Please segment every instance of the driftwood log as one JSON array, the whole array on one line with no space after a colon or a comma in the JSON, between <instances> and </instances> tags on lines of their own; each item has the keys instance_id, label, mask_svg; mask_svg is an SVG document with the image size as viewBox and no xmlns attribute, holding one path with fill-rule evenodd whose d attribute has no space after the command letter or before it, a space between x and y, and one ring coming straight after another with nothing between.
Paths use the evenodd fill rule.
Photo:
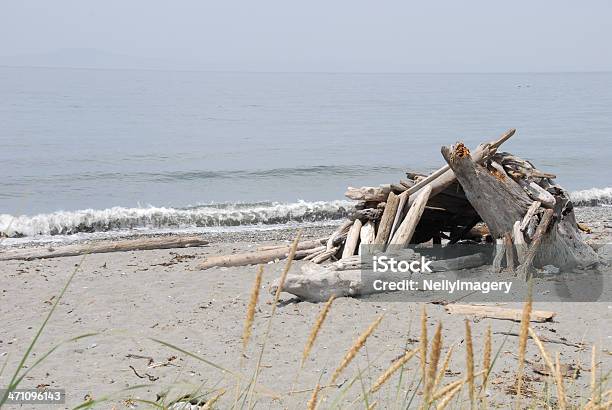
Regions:
<instances>
[{"instance_id":1,"label":"driftwood log","mask_svg":"<svg viewBox=\"0 0 612 410\"><path fill-rule=\"evenodd\" d=\"M201 270L208 269L214 267L227 267L252 265L266 263L287 258L290 252L290 246L289 246L258 251L248 252L230 255L214 256L208 257L196 267ZM314 252L324 251L324 241L310 241L299 244L295 255L295 259L301 259L306 257ZM305 248L306 244L310 248Z\"/></svg>"},{"instance_id":2,"label":"driftwood log","mask_svg":"<svg viewBox=\"0 0 612 410\"><path fill-rule=\"evenodd\" d=\"M176 248L197 247L209 244L209 242L198 237L164 237L160 238L144 238L114 241L106 241L97 243L73 245L63 246L56 249L51 248L24 250L7 251L0 254L0 260L4 261L11 260L29 260L76 256L87 254L118 252L141 250L170 249Z\"/></svg>"},{"instance_id":3,"label":"driftwood log","mask_svg":"<svg viewBox=\"0 0 612 410\"><path fill-rule=\"evenodd\" d=\"M327 301L331 296L340 297L356 297L380 292L369 286L364 286L362 279L361 261L352 256L329 265L324 266L309 262L301 266L301 274L291 274L286 277L282 291L295 295L304 300L315 302ZM435 261L430 265L433 271L461 270L481 266L487 262L483 253L478 253L473 255L469 255L446 260ZM378 279L392 280L394 278L399 279L405 279L405 274L399 273L391 273L369 272L367 278L371 281ZM279 284L277 279L270 288L270 293L275 294Z\"/></svg>"},{"instance_id":4,"label":"driftwood log","mask_svg":"<svg viewBox=\"0 0 612 410\"><path fill-rule=\"evenodd\" d=\"M508 233L512 234L516 221L523 221L527 213L532 210L534 199L530 197L528 192L506 172L502 173L497 167L488 168L474 160L469 151L462 143L449 147L442 147L442 154L459 181L468 200L487 225L493 238L503 238ZM563 269L579 266L584 267L590 266L599 261L597 255L590 246L583 241L577 228L572 206L566 194L560 187L555 190L560 193L555 199L556 203L552 225L543 235L538 249L533 250L538 253L534 258L537 266L553 265ZM496 158L496 162L503 163L503 159Z\"/></svg>"},{"instance_id":5,"label":"driftwood log","mask_svg":"<svg viewBox=\"0 0 612 410\"><path fill-rule=\"evenodd\" d=\"M480 317L517 321L521 321L523 310L521 309L512 309L489 305L477 305L455 304L449 304L444 307L449 314L455 314ZM533 310L531 313L530 321L535 322L545 322L553 320L556 312L550 311Z\"/></svg>"}]
</instances>

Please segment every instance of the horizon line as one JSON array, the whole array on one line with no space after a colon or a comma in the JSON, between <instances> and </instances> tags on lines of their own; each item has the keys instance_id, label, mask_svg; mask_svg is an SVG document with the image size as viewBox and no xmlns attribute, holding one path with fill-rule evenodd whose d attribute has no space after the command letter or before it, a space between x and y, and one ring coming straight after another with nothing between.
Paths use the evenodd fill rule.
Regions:
<instances>
[{"instance_id":1,"label":"horizon line","mask_svg":"<svg viewBox=\"0 0 612 410\"><path fill-rule=\"evenodd\" d=\"M555 71L551 70L533 71L330 71L326 70L314 71L303 71L297 70L293 71L255 70L219 70L188 68L161 68L143 67L139 68L129 67L99 67L77 66L45 65L22 65L0 64L0 68L29 68L52 69L86 70L111 71L150 71L173 72L192 72L215 73L256 74L341 74L364 75L400 75L409 74L428 75L432 74L441 75L471 74L475 75L482 74L607 74L612 73L612 70L586 70L582 71L572 70L565 70Z\"/></svg>"}]
</instances>

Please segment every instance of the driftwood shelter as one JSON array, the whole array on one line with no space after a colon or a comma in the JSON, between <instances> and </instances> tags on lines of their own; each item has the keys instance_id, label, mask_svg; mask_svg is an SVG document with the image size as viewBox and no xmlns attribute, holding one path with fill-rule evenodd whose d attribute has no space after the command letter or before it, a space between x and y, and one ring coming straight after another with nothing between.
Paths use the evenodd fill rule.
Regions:
<instances>
[{"instance_id":1,"label":"driftwood shelter","mask_svg":"<svg viewBox=\"0 0 612 410\"><path fill-rule=\"evenodd\" d=\"M347 188L346 196L356 201L355 212L328 237L300 243L295 258L312 261L302 268L302 275L289 275L282 289L308 299L323 299L329 295L359 295L357 274L360 262L357 256L360 244L367 244L404 246L429 242L451 244L461 241L489 241L498 243L494 261L479 261L474 258L455 261L454 266L458 269L484 263L492 263L495 270L500 272L504 268L525 279L535 268L550 265L565 269L590 266L598 262L598 255L582 238L568 192L555 182L556 176L538 169L531 162L499 150L502 144L516 133L512 128L496 140L482 144L470 151L463 143L441 147L442 157L447 164L429 175L410 172L396 183L374 187ZM278 246L244 254L210 257L200 265L201 270L216 266L234 266L267 262L286 257L289 252L288 246Z\"/></svg>"}]
</instances>

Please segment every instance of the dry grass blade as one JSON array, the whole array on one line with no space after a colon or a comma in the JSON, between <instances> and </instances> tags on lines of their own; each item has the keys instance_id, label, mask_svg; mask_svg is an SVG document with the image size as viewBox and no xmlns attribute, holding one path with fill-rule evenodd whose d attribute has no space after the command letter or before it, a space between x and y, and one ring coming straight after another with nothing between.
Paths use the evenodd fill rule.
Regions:
<instances>
[{"instance_id":1,"label":"dry grass blade","mask_svg":"<svg viewBox=\"0 0 612 410\"><path fill-rule=\"evenodd\" d=\"M590 405L597 405L599 401L597 395L597 356L596 345L592 345L591 364L591 374L590 376L591 390Z\"/></svg>"},{"instance_id":2,"label":"dry grass blade","mask_svg":"<svg viewBox=\"0 0 612 410\"><path fill-rule=\"evenodd\" d=\"M551 374L555 374L555 366L551 359L542 342L538 335L534 332L533 328L529 327L528 329L531 337L534 341L536 345L539 349L542 356L546 364L549 368Z\"/></svg>"},{"instance_id":3,"label":"dry grass blade","mask_svg":"<svg viewBox=\"0 0 612 410\"><path fill-rule=\"evenodd\" d=\"M315 410L317 406L318 402L318 394L321 388L320 384L318 383L313 391L312 395L307 404L307 409L310 410Z\"/></svg>"},{"instance_id":4,"label":"dry grass blade","mask_svg":"<svg viewBox=\"0 0 612 410\"><path fill-rule=\"evenodd\" d=\"M366 342L368 338L374 331L383 319L383 316L381 315L359 336L355 342L348 351L347 353L338 367L334 372L331 380L331 384L335 383L338 377L341 373L350 363L356 355Z\"/></svg>"},{"instance_id":5,"label":"dry grass blade","mask_svg":"<svg viewBox=\"0 0 612 410\"><path fill-rule=\"evenodd\" d=\"M565 389L563 379L563 375L561 370L560 359L559 353L557 351L555 365L556 365L555 378L557 386L558 397L558 401L559 409L564 410L567 408L567 398L565 393Z\"/></svg>"},{"instance_id":6,"label":"dry grass blade","mask_svg":"<svg viewBox=\"0 0 612 410\"><path fill-rule=\"evenodd\" d=\"M445 357L445 359L442 366L439 371L432 387L432 391L436 391L437 387L441 382L445 374L445 373L449 366L453 351L454 351L454 346L455 345L451 346Z\"/></svg>"},{"instance_id":7,"label":"dry grass blade","mask_svg":"<svg viewBox=\"0 0 612 410\"><path fill-rule=\"evenodd\" d=\"M257 363L248 395L247 408L251 408L251 402L253 398L254 387L257 385L258 378L265 348L271 332L273 320L278 306L278 302L288 273L291 268L301 236L301 229L297 234L290 248L287 260L279 281L278 287L275 293L271 311L268 321L263 340L260 352L258 356Z\"/></svg>"},{"instance_id":8,"label":"dry grass blade","mask_svg":"<svg viewBox=\"0 0 612 410\"><path fill-rule=\"evenodd\" d=\"M442 388L438 391L433 394L431 398L431 402L434 402L446 396L449 392L453 390L459 386L461 386L465 383L465 379L461 379L450 383Z\"/></svg>"},{"instance_id":9,"label":"dry grass blade","mask_svg":"<svg viewBox=\"0 0 612 410\"><path fill-rule=\"evenodd\" d=\"M274 302L273 309L274 311L277 304L281 293L289 271L290 270L296 254L299 241L300 241L302 232L299 231L290 248L286 263L278 283L278 287L274 296Z\"/></svg>"},{"instance_id":10,"label":"dry grass blade","mask_svg":"<svg viewBox=\"0 0 612 410\"><path fill-rule=\"evenodd\" d=\"M528 332L532 309L532 305L531 284L530 286L527 300L524 305L521 319L519 335L518 366L516 385L517 403L517 408L520 408L520 401L523 378L526 349L528 338Z\"/></svg>"},{"instance_id":11,"label":"dry grass blade","mask_svg":"<svg viewBox=\"0 0 612 410\"><path fill-rule=\"evenodd\" d=\"M483 392L486 387L487 381L488 381L489 373L491 365L492 339L492 335L491 326L489 325L486 332L485 337L483 357L483 368L484 372L483 381Z\"/></svg>"},{"instance_id":12,"label":"dry grass blade","mask_svg":"<svg viewBox=\"0 0 612 410\"><path fill-rule=\"evenodd\" d=\"M390 367L381 375L370 390L370 393L374 393L380 389L390 378L394 373L398 370L416 354L420 350L416 349L407 352L401 357L392 363Z\"/></svg>"},{"instance_id":13,"label":"dry grass blade","mask_svg":"<svg viewBox=\"0 0 612 410\"><path fill-rule=\"evenodd\" d=\"M370 404L367 408L367 410L372 410L376 407L377 403L378 402L374 402Z\"/></svg>"},{"instance_id":14,"label":"dry grass blade","mask_svg":"<svg viewBox=\"0 0 612 410\"><path fill-rule=\"evenodd\" d=\"M225 389L222 389L214 396L210 399L206 401L206 402L203 407L202 405L202 410L211 410L216 403L225 393Z\"/></svg>"},{"instance_id":15,"label":"dry grass blade","mask_svg":"<svg viewBox=\"0 0 612 410\"><path fill-rule=\"evenodd\" d=\"M423 305L421 319L421 325L420 348L421 371L423 383L425 383L427 375L426 372L427 348L428 343L427 330L427 314L425 305Z\"/></svg>"},{"instance_id":16,"label":"dry grass blade","mask_svg":"<svg viewBox=\"0 0 612 410\"><path fill-rule=\"evenodd\" d=\"M555 381L557 388L559 407L561 409L566 409L566 401L565 392L563 384L563 377L560 370L557 365L554 364L550 356L546 350L540 338L531 327L528 327L529 333L540 351L541 355L543 358L550 371L550 374L555 376ZM558 360L558 354L557 356L557 362Z\"/></svg>"},{"instance_id":17,"label":"dry grass blade","mask_svg":"<svg viewBox=\"0 0 612 410\"><path fill-rule=\"evenodd\" d=\"M429 403L430 396L432 391L436 376L439 361L441 352L442 340L442 324L439 322L437 326L436 331L432 340L432 343L429 361L429 367L427 371L427 374L424 399L425 403Z\"/></svg>"},{"instance_id":18,"label":"dry grass blade","mask_svg":"<svg viewBox=\"0 0 612 410\"><path fill-rule=\"evenodd\" d=\"M468 320L466 318L465 323L465 327L466 359L467 381L469 388L469 394L471 406L474 409L475 399L474 374L474 354L473 349L472 334L470 325Z\"/></svg>"},{"instance_id":19,"label":"dry grass blade","mask_svg":"<svg viewBox=\"0 0 612 410\"><path fill-rule=\"evenodd\" d=\"M308 357L320 330L330 310L335 297L332 295L326 303L320 313L312 329L304 349L302 357L301 366L303 367L305 362Z\"/></svg>"},{"instance_id":20,"label":"dry grass blade","mask_svg":"<svg viewBox=\"0 0 612 410\"><path fill-rule=\"evenodd\" d=\"M260 291L262 278L263 274L263 265L259 265L258 270L253 287L249 303L247 309L247 313L242 337L243 341L243 351L245 351L251 336L253 322L254 322L255 313Z\"/></svg>"},{"instance_id":21,"label":"dry grass blade","mask_svg":"<svg viewBox=\"0 0 612 410\"><path fill-rule=\"evenodd\" d=\"M442 410L446 408L450 402L455 396L462 388L462 384L461 384L448 393L442 400L436 408L436 410Z\"/></svg>"}]
</instances>

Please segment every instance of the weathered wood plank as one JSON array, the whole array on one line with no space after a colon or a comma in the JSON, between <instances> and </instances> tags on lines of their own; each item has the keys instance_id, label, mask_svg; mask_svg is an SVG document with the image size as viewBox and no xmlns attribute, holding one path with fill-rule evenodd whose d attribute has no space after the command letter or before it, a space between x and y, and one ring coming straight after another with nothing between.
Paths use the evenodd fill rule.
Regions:
<instances>
[{"instance_id":1,"label":"weathered wood plank","mask_svg":"<svg viewBox=\"0 0 612 410\"><path fill-rule=\"evenodd\" d=\"M431 193L431 186L426 186L418 195L414 203L410 209L391 240L390 244L395 245L407 245L411 240L417 225L422 215L427 202Z\"/></svg>"},{"instance_id":2,"label":"weathered wood plank","mask_svg":"<svg viewBox=\"0 0 612 410\"><path fill-rule=\"evenodd\" d=\"M386 244L390 236L393 225L394 218L400 201L397 195L393 193L390 193L387 199L387 202L382 215L374 243L377 244L382 245Z\"/></svg>"},{"instance_id":3,"label":"weathered wood plank","mask_svg":"<svg viewBox=\"0 0 612 410\"><path fill-rule=\"evenodd\" d=\"M495 306L481 305L453 304L449 304L444 307L448 313L497 319L510 320L520 322L522 317L522 309L512 309ZM551 321L554 317L556 313L552 311L533 310L531 313L531 317L530 321L535 322L544 322Z\"/></svg>"},{"instance_id":4,"label":"weathered wood plank","mask_svg":"<svg viewBox=\"0 0 612 410\"><path fill-rule=\"evenodd\" d=\"M63 246L52 250L40 248L29 250L8 251L0 254L0 260L24 260L43 259L83 255L88 254L118 252L141 250L170 249L175 248L197 247L206 245L210 242L199 237L190 236L192 237L178 237L144 238L114 241L107 241L96 243Z\"/></svg>"},{"instance_id":5,"label":"weathered wood plank","mask_svg":"<svg viewBox=\"0 0 612 410\"><path fill-rule=\"evenodd\" d=\"M342 258L345 258L354 255L359 242L360 234L362 223L359 219L356 219L353 224L348 233L347 237L342 254Z\"/></svg>"}]
</instances>

